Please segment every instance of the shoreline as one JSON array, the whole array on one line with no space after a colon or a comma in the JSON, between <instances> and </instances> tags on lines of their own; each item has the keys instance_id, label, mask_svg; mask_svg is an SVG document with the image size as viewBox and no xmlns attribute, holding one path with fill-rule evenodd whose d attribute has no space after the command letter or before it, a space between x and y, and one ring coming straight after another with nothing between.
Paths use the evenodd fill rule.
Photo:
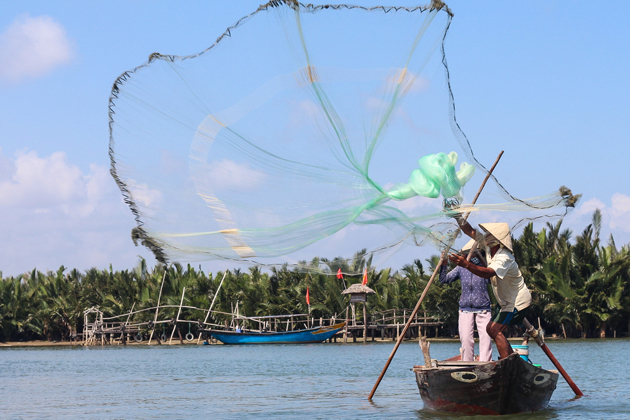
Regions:
<instances>
[{"instance_id":1,"label":"shoreline","mask_svg":"<svg viewBox=\"0 0 630 420\"><path fill-rule=\"evenodd\" d=\"M59 341L32 340L34 341L14 342L0 342L0 348L40 347L84 347L83 341L77 341L73 342ZM561 337L545 337L545 342L555 342L572 341L576 342L593 341L628 340L628 337L585 338L569 338L565 339ZM369 337L366 344L394 344L396 340L376 338L373 342ZM455 343L460 341L459 338L448 338L441 337L437 338L426 338L431 342L450 342ZM172 345L203 345L202 341L197 344L196 340L189 342L180 343L179 340L174 340ZM130 341L125 346L148 346L148 339L141 342ZM95 345L89 347L119 347L123 345L116 342L116 344ZM363 344L363 338L357 338L355 343L349 338L347 345ZM512 344L522 341L522 337L513 337L508 339ZM324 344L343 344L343 338L338 338L336 343L321 343ZM154 339L151 346L170 346L167 344L158 344ZM419 339L409 339L402 342L413 342L417 343ZM224 345L220 343L213 343L210 345ZM533 342L529 345L536 345ZM479 339L475 339L476 344Z\"/></svg>"}]
</instances>

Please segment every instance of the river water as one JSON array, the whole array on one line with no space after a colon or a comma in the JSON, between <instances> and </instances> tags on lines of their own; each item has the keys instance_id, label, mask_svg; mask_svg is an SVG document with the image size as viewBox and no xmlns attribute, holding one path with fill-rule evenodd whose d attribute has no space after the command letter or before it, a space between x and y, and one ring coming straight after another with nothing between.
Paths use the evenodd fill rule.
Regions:
<instances>
[{"instance_id":1,"label":"river water","mask_svg":"<svg viewBox=\"0 0 630 420\"><path fill-rule=\"evenodd\" d=\"M129 346L33 348L0 348L0 419L182 419L195 418L224 419L262 418L407 419L431 419L442 420L464 416L437 413L423 409L411 366L422 363L422 355L417 343L402 343L371 403L366 399L393 347L393 343L240 346ZM547 344L586 396L575 400L572 391L561 377L548 409L539 412L502 417L506 419L630 419L630 370L628 363L630 339L552 341ZM443 359L459 353L459 342L434 342L431 346L432 358ZM554 368L537 346L530 344L530 359L548 369Z\"/></svg>"}]
</instances>

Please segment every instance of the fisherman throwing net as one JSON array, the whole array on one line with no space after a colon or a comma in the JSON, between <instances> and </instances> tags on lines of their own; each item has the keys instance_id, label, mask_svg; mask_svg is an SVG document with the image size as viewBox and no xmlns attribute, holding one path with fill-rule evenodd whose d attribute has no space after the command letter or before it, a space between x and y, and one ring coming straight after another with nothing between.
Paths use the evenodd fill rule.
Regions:
<instances>
[{"instance_id":1,"label":"fisherman throwing net","mask_svg":"<svg viewBox=\"0 0 630 420\"><path fill-rule=\"evenodd\" d=\"M489 336L494 340L501 359L505 358L514 352L503 333L509 325L521 326L531 303L531 295L525 283L522 275L513 255L510 227L505 223L484 223L479 225L482 231L476 230L466 221L459 218L460 227L465 234L476 240L481 249L485 249L488 263L487 267L477 265L456 254L449 255L450 261L482 278L490 279L494 293L500 307L495 317L487 325L486 330Z\"/></svg>"}]
</instances>

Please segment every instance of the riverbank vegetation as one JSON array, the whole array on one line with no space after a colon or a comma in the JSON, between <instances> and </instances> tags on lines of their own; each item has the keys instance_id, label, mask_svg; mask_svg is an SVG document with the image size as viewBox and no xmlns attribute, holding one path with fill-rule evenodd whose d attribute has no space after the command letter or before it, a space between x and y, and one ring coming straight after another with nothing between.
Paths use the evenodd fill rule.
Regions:
<instances>
[{"instance_id":1,"label":"riverbank vegetation","mask_svg":"<svg viewBox=\"0 0 630 420\"><path fill-rule=\"evenodd\" d=\"M599 337L628 335L630 319L630 246L616 247L612 235L604 246L600 238L601 212L595 211L593 222L574 238L570 230L562 228L561 222L550 224L536 233L532 224L525 227L520 237L514 239L514 254L533 296L532 320L539 318L548 334L569 337ZM147 269L146 261L142 260L135 269L121 271L92 269L82 272L61 267L55 272L44 273L34 270L21 276L0 278L0 341L46 340L66 340L83 330L83 310L96 305L108 316L126 314L134 306L136 310L156 306L161 284L164 278L161 305L179 305L183 288L187 288L183 305L206 308L217 292L223 273L205 273L192 267L175 264ZM361 274L338 279L335 274L340 267L343 272L362 273L367 266L370 287L377 292L369 297L369 312L414 307L439 259L437 255L422 263L419 259L395 272L388 268L375 270L364 250L355 254L352 260L316 258L297 267L284 266L265 271L260 267L228 271L223 285L216 297L214 310L232 314L237 301L241 315L254 316L306 313L305 293L308 286L313 317L340 318L348 304L348 297L340 294L346 287L361 280ZM457 334L457 319L459 284L443 285L435 282L423 304L423 310L444 323L443 335ZM181 319L202 319L203 314L183 311ZM144 311L133 320L151 321L152 314ZM159 317L174 318L176 309L165 309ZM309 268L327 266L323 274Z\"/></svg>"}]
</instances>

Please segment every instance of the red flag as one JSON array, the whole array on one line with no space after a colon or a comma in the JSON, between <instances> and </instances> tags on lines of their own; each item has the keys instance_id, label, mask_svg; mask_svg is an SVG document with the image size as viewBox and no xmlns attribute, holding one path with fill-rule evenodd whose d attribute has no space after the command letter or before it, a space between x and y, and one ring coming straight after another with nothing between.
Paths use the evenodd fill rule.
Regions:
<instances>
[{"instance_id":1,"label":"red flag","mask_svg":"<svg viewBox=\"0 0 630 420\"><path fill-rule=\"evenodd\" d=\"M337 279L343 279L343 275L341 269L339 268L337 272Z\"/></svg>"},{"instance_id":2,"label":"red flag","mask_svg":"<svg viewBox=\"0 0 630 420\"><path fill-rule=\"evenodd\" d=\"M368 281L367 272L367 268L365 268L364 271L362 285L367 285Z\"/></svg>"},{"instance_id":3,"label":"red flag","mask_svg":"<svg viewBox=\"0 0 630 420\"><path fill-rule=\"evenodd\" d=\"M310 300L309 289L307 286L306 297L306 301L307 305L310 305Z\"/></svg>"}]
</instances>

